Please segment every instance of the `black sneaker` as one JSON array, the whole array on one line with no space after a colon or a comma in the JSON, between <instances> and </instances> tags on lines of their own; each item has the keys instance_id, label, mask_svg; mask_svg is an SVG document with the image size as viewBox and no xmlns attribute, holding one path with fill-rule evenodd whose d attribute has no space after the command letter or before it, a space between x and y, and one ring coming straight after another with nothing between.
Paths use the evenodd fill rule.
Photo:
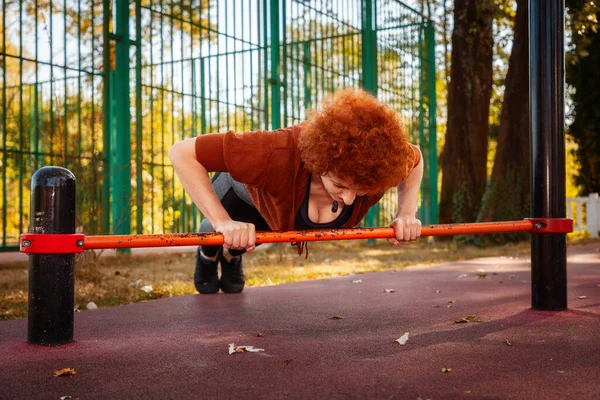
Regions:
<instances>
[{"instance_id":1,"label":"black sneaker","mask_svg":"<svg viewBox=\"0 0 600 400\"><path fill-rule=\"evenodd\" d=\"M234 257L228 262L222 254L219 255L219 260L221 264L221 275L220 284L221 290L225 293L239 293L243 291L245 282L242 265L242 255Z\"/></svg>"},{"instance_id":2,"label":"black sneaker","mask_svg":"<svg viewBox=\"0 0 600 400\"><path fill-rule=\"evenodd\" d=\"M209 260L203 257L198 247L196 257L196 267L194 275L194 283L198 292L202 294L213 294L219 292L218 265L218 260Z\"/></svg>"}]
</instances>

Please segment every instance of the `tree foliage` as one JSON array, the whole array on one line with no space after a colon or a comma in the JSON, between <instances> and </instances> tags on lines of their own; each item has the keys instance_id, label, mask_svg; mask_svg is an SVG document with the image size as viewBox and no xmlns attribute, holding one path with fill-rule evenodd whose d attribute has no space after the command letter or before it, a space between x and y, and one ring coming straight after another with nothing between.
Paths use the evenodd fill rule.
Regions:
<instances>
[{"instance_id":1,"label":"tree foliage","mask_svg":"<svg viewBox=\"0 0 600 400\"><path fill-rule=\"evenodd\" d=\"M568 8L572 45L567 55L566 80L574 88L572 119L568 132L574 139L577 145L574 151L579 167L576 175L575 182L582 190L582 195L600 192L600 109L598 105L600 101L600 67L600 32L598 24L600 17L600 6L597 2L586 0L567 0L566 4Z\"/></svg>"}]
</instances>

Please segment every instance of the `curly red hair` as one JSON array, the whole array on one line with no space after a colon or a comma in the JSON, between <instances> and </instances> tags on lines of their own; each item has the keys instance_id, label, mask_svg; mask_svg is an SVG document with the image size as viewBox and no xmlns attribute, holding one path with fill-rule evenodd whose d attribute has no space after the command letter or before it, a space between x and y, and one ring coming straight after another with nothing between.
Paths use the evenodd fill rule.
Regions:
<instances>
[{"instance_id":1,"label":"curly red hair","mask_svg":"<svg viewBox=\"0 0 600 400\"><path fill-rule=\"evenodd\" d=\"M304 123L299 139L299 147L302 160L309 171L321 174L330 173L336 177L352 185L355 190L373 194L382 193L404 180L414 164L414 154L407 141L406 135L397 113L363 90L349 88L339 91L325 99L321 110L310 112L309 120Z\"/></svg>"}]
</instances>

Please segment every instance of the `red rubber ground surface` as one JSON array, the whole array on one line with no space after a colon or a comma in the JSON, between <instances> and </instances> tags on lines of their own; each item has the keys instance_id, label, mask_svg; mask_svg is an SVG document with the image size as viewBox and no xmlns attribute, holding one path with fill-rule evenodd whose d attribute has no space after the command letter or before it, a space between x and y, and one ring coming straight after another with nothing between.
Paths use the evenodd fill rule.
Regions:
<instances>
[{"instance_id":1,"label":"red rubber ground surface","mask_svg":"<svg viewBox=\"0 0 600 400\"><path fill-rule=\"evenodd\" d=\"M75 343L54 348L25 344L27 320L0 322L0 399L57 399L64 395L82 399L284 398L479 399L599 399L600 391L600 244L569 249L569 311L560 312L531 311L529 259L492 258L398 271L367 274L244 290L242 295L194 295L75 314ZM263 353L228 354L228 343L265 348ZM74 368L78 374L70 377L52 377L53 369ZM454 319L476 315L482 322L454 323ZM409 339L405 346L392 342L408 331ZM488 276L482 279L476 270L484 269ZM383 293L383 289L395 289L395 293ZM344 316L335 321L331 316Z\"/></svg>"}]
</instances>

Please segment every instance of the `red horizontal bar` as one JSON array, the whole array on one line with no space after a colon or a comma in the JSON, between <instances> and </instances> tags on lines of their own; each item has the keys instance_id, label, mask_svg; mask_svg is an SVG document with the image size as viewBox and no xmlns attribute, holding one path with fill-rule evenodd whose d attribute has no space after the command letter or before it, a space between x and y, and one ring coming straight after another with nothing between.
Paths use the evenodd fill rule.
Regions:
<instances>
[{"instance_id":1,"label":"red horizontal bar","mask_svg":"<svg viewBox=\"0 0 600 400\"><path fill-rule=\"evenodd\" d=\"M70 254L84 252L84 234L36 234L26 233L21 235L20 240L20 251L24 253L39 254Z\"/></svg>"},{"instance_id":2,"label":"red horizontal bar","mask_svg":"<svg viewBox=\"0 0 600 400\"><path fill-rule=\"evenodd\" d=\"M223 245L223 236L219 233L188 233L186 234L130 235L85 236L84 249L132 248L208 245ZM394 228L364 228L300 231L258 232L256 243L323 241L363 239L380 239L395 238ZM530 220L516 221L436 225L423 226L421 236L448 236L470 234L509 233L516 232L531 232L533 228L533 222Z\"/></svg>"}]
</instances>

